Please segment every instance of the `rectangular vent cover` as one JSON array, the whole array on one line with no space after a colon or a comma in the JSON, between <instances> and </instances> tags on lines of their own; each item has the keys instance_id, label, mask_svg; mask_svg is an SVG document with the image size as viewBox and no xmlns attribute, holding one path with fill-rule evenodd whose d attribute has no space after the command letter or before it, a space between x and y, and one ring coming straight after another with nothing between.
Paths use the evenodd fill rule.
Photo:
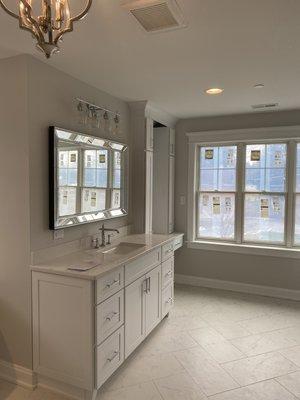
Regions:
<instances>
[{"instance_id":1,"label":"rectangular vent cover","mask_svg":"<svg viewBox=\"0 0 300 400\"><path fill-rule=\"evenodd\" d=\"M186 26L185 25L182 16L181 12L176 1L174 0L153 0L129 1L131 0L123 2L123 6L128 9L130 12L147 32L151 33L160 31L174 29Z\"/></svg>"},{"instance_id":2,"label":"rectangular vent cover","mask_svg":"<svg viewBox=\"0 0 300 400\"><path fill-rule=\"evenodd\" d=\"M252 109L257 110L265 110L275 108L279 106L279 103L268 103L266 104L261 104L251 105Z\"/></svg>"}]
</instances>

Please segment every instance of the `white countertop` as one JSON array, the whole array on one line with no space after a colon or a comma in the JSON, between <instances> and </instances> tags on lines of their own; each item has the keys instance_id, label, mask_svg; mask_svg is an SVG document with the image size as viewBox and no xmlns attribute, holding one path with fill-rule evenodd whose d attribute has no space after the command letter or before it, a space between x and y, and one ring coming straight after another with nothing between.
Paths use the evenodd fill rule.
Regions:
<instances>
[{"instance_id":1,"label":"white countertop","mask_svg":"<svg viewBox=\"0 0 300 400\"><path fill-rule=\"evenodd\" d=\"M183 234L178 233L174 233L169 235L151 234L137 234L125 236L122 237L111 245L104 248L104 251L114 247L121 242L142 244L145 245L125 255L111 255L104 259L100 249L97 251L93 249L81 250L49 261L38 265L32 265L30 270L41 272L61 275L90 280L94 280L118 267L136 259L157 247L161 246L173 240L177 237L183 236ZM97 266L85 271L77 271L71 270L68 268L78 266L90 262Z\"/></svg>"}]
</instances>

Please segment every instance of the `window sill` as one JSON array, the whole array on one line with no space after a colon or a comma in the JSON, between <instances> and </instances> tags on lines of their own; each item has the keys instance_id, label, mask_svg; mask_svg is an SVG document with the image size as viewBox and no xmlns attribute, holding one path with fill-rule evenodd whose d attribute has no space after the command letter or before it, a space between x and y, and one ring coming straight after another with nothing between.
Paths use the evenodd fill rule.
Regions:
<instances>
[{"instance_id":1,"label":"window sill","mask_svg":"<svg viewBox=\"0 0 300 400\"><path fill-rule=\"evenodd\" d=\"M212 242L195 240L187 243L187 247L192 249L207 250L212 251L233 253L246 254L250 254L255 255L277 257L299 259L300 257L300 249L292 248L285 248L273 246L256 245L228 243L222 242Z\"/></svg>"}]
</instances>

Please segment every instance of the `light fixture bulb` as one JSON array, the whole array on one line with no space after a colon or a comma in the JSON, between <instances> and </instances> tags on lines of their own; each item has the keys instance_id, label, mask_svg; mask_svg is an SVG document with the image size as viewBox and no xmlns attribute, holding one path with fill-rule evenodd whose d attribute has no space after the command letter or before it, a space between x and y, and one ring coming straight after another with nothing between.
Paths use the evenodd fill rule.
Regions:
<instances>
[{"instance_id":1,"label":"light fixture bulb","mask_svg":"<svg viewBox=\"0 0 300 400\"><path fill-rule=\"evenodd\" d=\"M210 88L206 90L206 94L212 95L216 95L221 94L224 92L224 89L220 88Z\"/></svg>"}]
</instances>

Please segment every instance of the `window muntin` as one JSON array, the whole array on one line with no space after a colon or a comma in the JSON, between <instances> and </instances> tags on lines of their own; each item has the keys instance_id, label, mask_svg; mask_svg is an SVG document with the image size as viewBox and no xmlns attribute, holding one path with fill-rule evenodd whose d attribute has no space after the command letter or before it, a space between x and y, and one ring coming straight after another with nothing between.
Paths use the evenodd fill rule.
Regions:
<instances>
[{"instance_id":1,"label":"window muntin","mask_svg":"<svg viewBox=\"0 0 300 400\"><path fill-rule=\"evenodd\" d=\"M198 200L197 237L211 239L234 240L235 236L235 222L236 182L236 170L237 146L216 146L214 147L200 147L199 158L199 177Z\"/></svg>"},{"instance_id":2,"label":"window muntin","mask_svg":"<svg viewBox=\"0 0 300 400\"><path fill-rule=\"evenodd\" d=\"M287 145L284 143L275 143L273 144L254 144L246 145L245 178L243 241L259 243L260 242L280 244L285 244L285 233L286 171Z\"/></svg>"}]
</instances>

